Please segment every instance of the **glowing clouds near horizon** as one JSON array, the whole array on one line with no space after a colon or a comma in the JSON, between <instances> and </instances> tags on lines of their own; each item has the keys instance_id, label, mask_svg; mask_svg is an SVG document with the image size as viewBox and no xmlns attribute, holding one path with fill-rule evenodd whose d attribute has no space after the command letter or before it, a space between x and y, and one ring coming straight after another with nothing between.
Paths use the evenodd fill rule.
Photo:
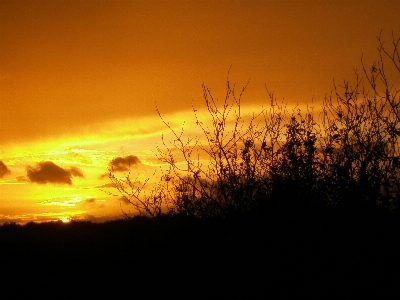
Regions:
<instances>
[{"instance_id":1,"label":"glowing clouds near horizon","mask_svg":"<svg viewBox=\"0 0 400 300\"><path fill-rule=\"evenodd\" d=\"M35 168L28 166L27 169L27 175L30 181L41 184L51 183L52 184L65 184L72 185L71 177L84 177L83 173L76 167L72 167L68 169L62 168L50 161L46 161L37 164Z\"/></svg>"},{"instance_id":2,"label":"glowing clouds near horizon","mask_svg":"<svg viewBox=\"0 0 400 300\"><path fill-rule=\"evenodd\" d=\"M92 205L97 203L95 202L103 202L106 200L99 200L93 197L85 196L87 197L83 198L79 196L71 197L62 196L60 197L56 197L48 199L39 203L40 205L45 206L51 206L70 207L74 207L81 204L84 205Z\"/></svg>"},{"instance_id":3,"label":"glowing clouds near horizon","mask_svg":"<svg viewBox=\"0 0 400 300\"><path fill-rule=\"evenodd\" d=\"M70 198L64 197L59 197L57 198L49 199L39 203L40 205L51 206L57 206L70 207L74 207L79 203L82 201L79 197Z\"/></svg>"}]
</instances>

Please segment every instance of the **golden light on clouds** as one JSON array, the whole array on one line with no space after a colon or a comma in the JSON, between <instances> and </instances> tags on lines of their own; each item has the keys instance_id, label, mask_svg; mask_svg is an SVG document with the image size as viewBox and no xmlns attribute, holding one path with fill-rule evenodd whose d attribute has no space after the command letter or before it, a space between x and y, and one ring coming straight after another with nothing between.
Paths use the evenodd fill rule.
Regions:
<instances>
[{"instance_id":1,"label":"golden light on clouds","mask_svg":"<svg viewBox=\"0 0 400 300\"><path fill-rule=\"evenodd\" d=\"M269 108L270 102L265 86L275 93L277 100L286 103L289 111L314 99L314 111L319 109L318 102L332 90L332 79L353 79L353 68L360 68L361 53L368 64L375 57L376 43L375 37L381 31L388 38L392 31L398 36L400 1L346 1L332 2L274 1L226 2L212 1L192 2L172 1L164 2L142 1L0 1L0 222L11 221L19 222L73 219L102 220L122 215L120 201L100 189L111 182L104 175L115 158L135 157L142 163L135 165L135 171L143 178L150 177L162 163L156 158L157 146L163 147L161 135L168 141L174 138L155 110L176 131L184 130L184 138L199 137L199 142L204 142L193 111L204 124L211 120L205 107L202 89L203 82L221 104L225 96L227 75L238 93L249 82L242 99L242 117L249 119L253 113Z\"/></svg>"}]
</instances>

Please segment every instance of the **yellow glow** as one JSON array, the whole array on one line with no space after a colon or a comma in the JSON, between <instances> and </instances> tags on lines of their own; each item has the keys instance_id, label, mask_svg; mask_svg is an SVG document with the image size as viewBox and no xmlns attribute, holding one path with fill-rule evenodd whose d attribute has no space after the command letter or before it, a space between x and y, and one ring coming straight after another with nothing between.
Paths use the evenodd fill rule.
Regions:
<instances>
[{"instance_id":1,"label":"yellow glow","mask_svg":"<svg viewBox=\"0 0 400 300\"><path fill-rule=\"evenodd\" d=\"M1 52L0 67L0 159L11 171L0 178L0 222L55 221L66 218L83 219L121 215L120 203L117 198L104 193L99 187L118 193L106 185L111 182L104 175L112 158L136 155L142 163L131 170L141 180L151 176L147 189L161 177L153 171L169 166L157 159L157 148L169 147L174 153L177 165L184 165L185 161L173 145L175 138L170 128L178 135L183 131L182 138L206 146L209 142L196 122L195 112L205 130L212 129L212 120L204 102L201 83L206 85L221 110L225 98L227 70L231 89L236 83L235 94L238 98L243 86L250 80L241 100L241 115L245 123L264 109L269 112L271 102L265 87L275 92L276 104L287 103L288 112L300 107L304 113L304 102L316 98L315 110L319 109L319 102L332 88L332 77L351 79L362 52L367 60L375 57L375 36L383 28L389 41L391 30L398 37L400 1L390 0L390 4L365 5L362 1L349 1L339 6L327 1L304 6L301 2L261 1L256 3L208 1L186 4L176 1L155 4L145 1L85 1L69 0L59 6L50 1L37 5L35 1L0 1ZM26 171L42 162L51 162L66 171L71 180L41 183L30 179ZM225 129L230 132L235 112L232 108ZM81 170L83 176L78 176L70 170ZM200 152L200 162L208 163ZM348 34L342 35L344 23Z\"/></svg>"},{"instance_id":2,"label":"yellow glow","mask_svg":"<svg viewBox=\"0 0 400 300\"><path fill-rule=\"evenodd\" d=\"M60 219L63 223L68 223L72 220L68 217L64 217Z\"/></svg>"}]
</instances>

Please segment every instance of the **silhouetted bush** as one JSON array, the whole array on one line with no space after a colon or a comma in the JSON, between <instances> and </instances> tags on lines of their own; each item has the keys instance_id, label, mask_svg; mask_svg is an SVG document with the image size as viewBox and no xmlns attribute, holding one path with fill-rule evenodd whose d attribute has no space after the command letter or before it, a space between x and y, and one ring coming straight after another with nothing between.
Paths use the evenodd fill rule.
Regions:
<instances>
[{"instance_id":1,"label":"silhouetted bush","mask_svg":"<svg viewBox=\"0 0 400 300\"><path fill-rule=\"evenodd\" d=\"M175 137L168 143L162 138L164 148L158 148L159 159L170 167L164 171L162 179L149 196L141 197L142 188L130 180L129 175L124 179L117 179L111 171L110 178L120 192L128 197L132 204L142 215L155 216L165 213L178 214L203 218L234 215L252 211L266 211L268 206L283 209L306 207L323 207L336 204L351 206L381 206L393 211L399 211L400 161L399 145L400 127L400 90L392 84L385 71L392 66L396 75L400 75L399 46L400 39L393 38L391 49L386 48L379 35L378 60L369 69L363 64L364 79L356 75L354 85L346 81L341 85L334 84L334 91L322 101L322 113L316 114L312 109L288 111L285 105L278 104L274 95L267 90L271 106L250 117L242 114L241 100L247 85L237 94L235 85L231 85L228 77L225 97L220 106L211 93L210 89L203 85L204 100L211 120L211 124L205 124L198 115L197 110L193 107L194 117L204 136L184 138L184 130L177 132L158 112L161 119ZM208 164L203 164L200 157L208 156ZM179 162L181 157L184 162L184 168ZM398 77L392 80L395 84Z\"/></svg>"}]
</instances>

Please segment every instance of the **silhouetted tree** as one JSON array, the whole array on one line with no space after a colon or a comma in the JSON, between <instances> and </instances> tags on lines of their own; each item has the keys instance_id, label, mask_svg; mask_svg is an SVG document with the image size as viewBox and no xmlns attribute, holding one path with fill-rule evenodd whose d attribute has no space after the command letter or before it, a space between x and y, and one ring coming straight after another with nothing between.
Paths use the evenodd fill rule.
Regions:
<instances>
[{"instance_id":1,"label":"silhouetted tree","mask_svg":"<svg viewBox=\"0 0 400 300\"><path fill-rule=\"evenodd\" d=\"M143 215L154 216L164 213L181 214L203 218L219 216L228 216L249 211L264 209L271 204L313 205L317 206L337 204L364 205L379 205L392 210L399 210L400 162L399 144L400 128L400 91L389 79L386 73L387 67L392 66L396 75L400 75L399 46L400 39L393 38L390 51L379 36L378 60L368 69L362 60L364 79L357 74L353 85L346 81L341 85L334 84L334 91L322 101L322 115L317 115L310 109L303 111L298 108L290 113L284 104L278 104L273 93L267 91L271 105L249 118L242 115L241 100L247 85L237 93L235 85L231 85L228 76L225 97L219 106L210 89L203 85L203 96L211 120L210 124L205 124L193 106L194 116L203 136L185 138L183 128L179 133L158 113L162 121L175 137L168 143L162 138L163 148L158 148L159 160L169 166L150 196L141 197L142 188L130 180L129 175L124 179L117 179L111 169L110 178L122 195ZM208 163L204 165L200 159L204 156L208 157ZM178 163L177 154L183 158L184 164Z\"/></svg>"}]
</instances>

